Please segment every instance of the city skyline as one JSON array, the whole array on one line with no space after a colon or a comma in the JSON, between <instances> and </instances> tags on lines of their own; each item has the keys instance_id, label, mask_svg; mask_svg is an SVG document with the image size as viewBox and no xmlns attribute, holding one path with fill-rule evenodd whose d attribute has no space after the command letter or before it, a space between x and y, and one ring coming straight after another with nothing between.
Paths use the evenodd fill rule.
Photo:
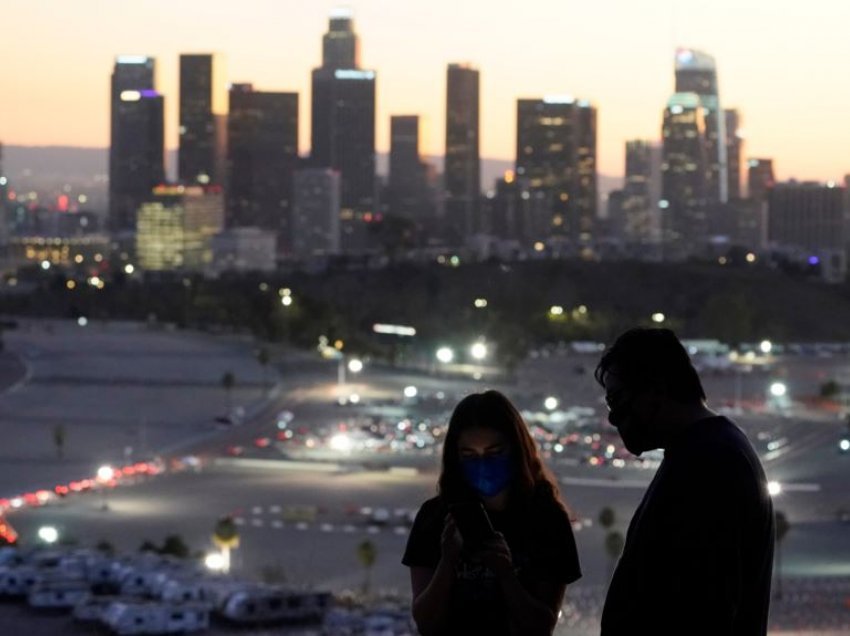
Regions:
<instances>
[{"instance_id":1,"label":"city skyline","mask_svg":"<svg viewBox=\"0 0 850 636\"><path fill-rule=\"evenodd\" d=\"M635 6L616 0L576 8L541 0L524 5L522 19L506 11L492 15L481 1L454 5L436 0L420 10L380 0L365 0L352 5L363 67L377 70L377 149L389 151L389 116L404 114L422 116L422 154L443 154L446 64L468 61L481 71L481 157L513 160L516 99L566 93L589 99L599 110L599 169L602 174L621 175L625 140L641 138L659 141L663 109L674 88L674 56L677 45L701 49L716 58L722 106L739 110L746 136L743 157L773 157L778 179L840 179L850 168L844 149L850 144L850 128L834 125L850 107L850 92L834 84L850 54L850 44L840 37L840 28L850 17L850 7L822 0L801 7L789 2L771 3L770 14L753 2L743 6L723 0L706 7L680 6L664 0ZM256 1L241 15L222 4L187 1L174 6L155 0L130 7L96 7L94 2L52 8L47 22L37 7L14 0L6 10L8 25L38 24L40 47L31 47L25 29L12 29L0 48L6 59L19 60L27 50L27 64L10 64L0 79L0 138L8 145L68 145L105 148L109 142L109 72L118 54L143 54L157 57L158 89L165 97L167 148L176 148L180 53L222 52L228 83L252 82L261 90L298 92L301 96L301 155L309 153L309 72L321 62L320 38L335 2L304 7L295 2ZM159 10L168 7L169 20L162 23Z\"/></svg>"}]
</instances>

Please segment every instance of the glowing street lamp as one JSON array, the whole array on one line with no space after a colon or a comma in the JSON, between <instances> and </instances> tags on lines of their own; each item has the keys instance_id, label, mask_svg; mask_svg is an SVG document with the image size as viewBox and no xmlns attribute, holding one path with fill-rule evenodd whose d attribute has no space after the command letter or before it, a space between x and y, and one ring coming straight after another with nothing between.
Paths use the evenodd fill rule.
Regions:
<instances>
[{"instance_id":1,"label":"glowing street lamp","mask_svg":"<svg viewBox=\"0 0 850 636\"><path fill-rule=\"evenodd\" d=\"M481 361L487 357L488 351L486 344L482 342L476 342L471 346L470 351L471 356L477 361Z\"/></svg>"},{"instance_id":2,"label":"glowing street lamp","mask_svg":"<svg viewBox=\"0 0 850 636\"><path fill-rule=\"evenodd\" d=\"M451 363L454 359L454 352L451 348L447 347L442 347L437 350L436 355L437 360L442 363L446 364Z\"/></svg>"},{"instance_id":3,"label":"glowing street lamp","mask_svg":"<svg viewBox=\"0 0 850 636\"><path fill-rule=\"evenodd\" d=\"M205 566L212 572L221 573L227 572L229 568L229 552L214 552L206 555L204 562Z\"/></svg>"},{"instance_id":4,"label":"glowing street lamp","mask_svg":"<svg viewBox=\"0 0 850 636\"><path fill-rule=\"evenodd\" d=\"M404 397L410 399L415 398L418 394L418 390L415 386L409 385L404 388L403 393Z\"/></svg>"},{"instance_id":5,"label":"glowing street lamp","mask_svg":"<svg viewBox=\"0 0 850 636\"><path fill-rule=\"evenodd\" d=\"M49 545L55 544L59 538L59 532L55 527L51 526L41 526L38 531L38 538L46 544Z\"/></svg>"},{"instance_id":6,"label":"glowing street lamp","mask_svg":"<svg viewBox=\"0 0 850 636\"><path fill-rule=\"evenodd\" d=\"M107 465L103 465L98 468L97 473L97 479L102 482L108 482L112 480L114 476L115 472L111 466Z\"/></svg>"},{"instance_id":7,"label":"glowing street lamp","mask_svg":"<svg viewBox=\"0 0 850 636\"><path fill-rule=\"evenodd\" d=\"M763 340L759 346L761 352L766 355L771 353L773 348L771 341L767 340Z\"/></svg>"},{"instance_id":8,"label":"glowing street lamp","mask_svg":"<svg viewBox=\"0 0 850 636\"><path fill-rule=\"evenodd\" d=\"M666 319L666 315L660 312L657 312L652 315L652 320L654 323L659 324L663 323Z\"/></svg>"},{"instance_id":9,"label":"glowing street lamp","mask_svg":"<svg viewBox=\"0 0 850 636\"><path fill-rule=\"evenodd\" d=\"M770 385L769 389L770 395L776 398L781 398L787 396L787 387L784 383L780 382L775 382Z\"/></svg>"},{"instance_id":10,"label":"glowing street lamp","mask_svg":"<svg viewBox=\"0 0 850 636\"><path fill-rule=\"evenodd\" d=\"M364 367L363 362L358 359L354 358L348 361L348 370L353 373L358 373L362 371Z\"/></svg>"},{"instance_id":11,"label":"glowing street lamp","mask_svg":"<svg viewBox=\"0 0 850 636\"><path fill-rule=\"evenodd\" d=\"M559 400L553 396L548 396L544 401L544 407L550 411L554 411L559 405Z\"/></svg>"}]
</instances>

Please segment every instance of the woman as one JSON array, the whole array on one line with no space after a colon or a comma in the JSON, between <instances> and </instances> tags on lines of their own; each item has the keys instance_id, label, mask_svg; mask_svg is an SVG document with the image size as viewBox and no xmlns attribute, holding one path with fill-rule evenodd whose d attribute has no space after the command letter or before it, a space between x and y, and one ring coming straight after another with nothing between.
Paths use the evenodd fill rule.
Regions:
<instances>
[{"instance_id":1,"label":"woman","mask_svg":"<svg viewBox=\"0 0 850 636\"><path fill-rule=\"evenodd\" d=\"M464 397L453 412L444 442L437 496L425 502L417 514L402 562L411 569L414 620L423 636L450 634L476 635L521 634L552 634L567 585L581 576L572 528L553 478L544 467L521 415L505 396L493 390ZM463 540L461 519L450 514L454 505L481 501L495 532L480 541Z\"/></svg>"}]
</instances>

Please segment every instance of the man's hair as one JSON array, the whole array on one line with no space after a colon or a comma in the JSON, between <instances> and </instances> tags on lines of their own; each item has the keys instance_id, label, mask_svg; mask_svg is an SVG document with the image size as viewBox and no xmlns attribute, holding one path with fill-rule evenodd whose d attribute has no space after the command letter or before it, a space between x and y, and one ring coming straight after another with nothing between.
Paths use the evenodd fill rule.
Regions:
<instances>
[{"instance_id":1,"label":"man's hair","mask_svg":"<svg viewBox=\"0 0 850 636\"><path fill-rule=\"evenodd\" d=\"M633 389L645 389L655 386L661 386L669 397L678 403L693 403L705 400L705 393L697 373L685 349L674 333L670 329L648 328L633 328L620 335L612 346L605 351L595 371L595 377L598 383L604 387L606 374L611 373L615 374L624 386Z\"/></svg>"}]
</instances>

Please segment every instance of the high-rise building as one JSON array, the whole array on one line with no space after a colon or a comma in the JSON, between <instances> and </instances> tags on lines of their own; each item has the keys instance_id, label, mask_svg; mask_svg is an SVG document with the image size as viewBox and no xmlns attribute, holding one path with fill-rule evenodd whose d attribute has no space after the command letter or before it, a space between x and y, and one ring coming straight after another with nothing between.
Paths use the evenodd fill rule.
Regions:
<instances>
[{"instance_id":1,"label":"high-rise building","mask_svg":"<svg viewBox=\"0 0 850 636\"><path fill-rule=\"evenodd\" d=\"M153 189L150 199L141 204L137 213L136 252L139 266L146 271L202 271L212 263L212 238L223 229L224 215L224 202L221 186L201 186L163 185Z\"/></svg>"},{"instance_id":2,"label":"high-rise building","mask_svg":"<svg viewBox=\"0 0 850 636\"><path fill-rule=\"evenodd\" d=\"M340 174L329 168L319 169L314 168L301 170L295 173L295 199L292 244L292 254L300 258L334 254L340 251L341 243L340 220Z\"/></svg>"},{"instance_id":3,"label":"high-rise building","mask_svg":"<svg viewBox=\"0 0 850 636\"><path fill-rule=\"evenodd\" d=\"M480 76L478 70L467 64L449 64L447 71L447 92L444 179L445 200L444 207L444 223L447 237L451 243L462 243L465 237L480 230L479 206L481 192L480 175L480 148L479 119L480 113L479 92Z\"/></svg>"},{"instance_id":4,"label":"high-rise building","mask_svg":"<svg viewBox=\"0 0 850 636\"><path fill-rule=\"evenodd\" d=\"M625 181L623 189L624 236L627 241L640 244L646 244L651 242L656 234L654 212L650 191L652 175L652 147L650 142L641 140L634 140L626 142L626 162Z\"/></svg>"},{"instance_id":5,"label":"high-rise building","mask_svg":"<svg viewBox=\"0 0 850 636\"><path fill-rule=\"evenodd\" d=\"M766 203L770 189L774 186L775 182L773 167L773 160L764 158L752 158L748 160L748 197L752 200Z\"/></svg>"},{"instance_id":6,"label":"high-rise building","mask_svg":"<svg viewBox=\"0 0 850 636\"><path fill-rule=\"evenodd\" d=\"M331 11L329 19L329 30L323 37L322 56L322 67L330 69L354 69L359 68L359 40L353 28L353 13L349 8L341 7Z\"/></svg>"},{"instance_id":7,"label":"high-rise building","mask_svg":"<svg viewBox=\"0 0 850 636\"><path fill-rule=\"evenodd\" d=\"M708 149L706 141L704 111L700 97L694 93L677 93L670 98L664 113L662 132L662 197L658 204L661 216L662 240L665 246L665 258L681 258L700 250L707 239L706 210L706 186L705 171L708 160Z\"/></svg>"},{"instance_id":8,"label":"high-rise building","mask_svg":"<svg viewBox=\"0 0 850 636\"><path fill-rule=\"evenodd\" d=\"M736 109L725 109L725 120L727 156L727 191L729 200L742 199L741 184L741 160L743 148L743 135L741 129L740 115Z\"/></svg>"},{"instance_id":9,"label":"high-rise building","mask_svg":"<svg viewBox=\"0 0 850 636\"><path fill-rule=\"evenodd\" d=\"M768 219L768 241L780 246L795 246L812 250L830 249L843 250L845 246L844 240L847 224L844 214L844 188L833 183L825 184L813 182L791 182L776 183L768 195L769 204Z\"/></svg>"},{"instance_id":10,"label":"high-rise building","mask_svg":"<svg viewBox=\"0 0 850 636\"><path fill-rule=\"evenodd\" d=\"M244 227L225 230L212 238L213 263L206 269L209 274L216 275L225 272L273 272L276 267L277 248L275 235L255 227Z\"/></svg>"},{"instance_id":11,"label":"high-rise building","mask_svg":"<svg viewBox=\"0 0 850 636\"><path fill-rule=\"evenodd\" d=\"M705 177L706 181L705 196L708 204L724 203L728 200L727 151L726 117L722 108L719 95L716 64L713 57L703 52L692 49L683 48L676 51L675 86L675 93L692 93L698 95L702 107L705 111Z\"/></svg>"},{"instance_id":12,"label":"high-rise building","mask_svg":"<svg viewBox=\"0 0 850 636\"><path fill-rule=\"evenodd\" d=\"M9 220L7 212L8 208L9 184L9 180L4 170L3 153L3 145L0 141L0 246L3 246L7 242L9 234Z\"/></svg>"},{"instance_id":13,"label":"high-rise building","mask_svg":"<svg viewBox=\"0 0 850 636\"><path fill-rule=\"evenodd\" d=\"M120 56L116 60L111 83L111 138L109 158L109 225L113 232L133 232L136 226L135 214L141 202L149 198L152 188L164 181L164 97L155 90L154 58L139 56Z\"/></svg>"},{"instance_id":14,"label":"high-rise building","mask_svg":"<svg viewBox=\"0 0 850 636\"><path fill-rule=\"evenodd\" d=\"M318 168L330 168L340 173L341 189L341 213L345 222L343 230L343 244L349 248L363 247L362 222L374 218L376 206L375 155L375 95L376 71L360 69L358 51L359 47L350 11L342 9L331 14L328 34L324 35L322 67L312 70L311 166Z\"/></svg>"},{"instance_id":15,"label":"high-rise building","mask_svg":"<svg viewBox=\"0 0 850 636\"><path fill-rule=\"evenodd\" d=\"M249 84L234 84L230 91L228 126L226 208L226 224L228 228L254 226L273 232L278 236L279 248L285 249L288 244L292 202L293 175L298 166L298 93L257 91Z\"/></svg>"},{"instance_id":16,"label":"high-rise building","mask_svg":"<svg viewBox=\"0 0 850 636\"><path fill-rule=\"evenodd\" d=\"M226 132L227 92L222 57L211 54L182 54L180 59L179 145L178 166L179 179L186 184L196 183L205 184L209 183L222 184L224 180L224 159Z\"/></svg>"},{"instance_id":17,"label":"high-rise building","mask_svg":"<svg viewBox=\"0 0 850 636\"><path fill-rule=\"evenodd\" d=\"M588 102L575 100L570 97L549 97L542 99L520 99L517 103L517 133L515 175L532 198L545 201L550 211L550 234L564 235L577 241L588 242L591 236L596 215L596 111Z\"/></svg>"},{"instance_id":18,"label":"high-rise building","mask_svg":"<svg viewBox=\"0 0 850 636\"><path fill-rule=\"evenodd\" d=\"M420 117L413 115L391 116L389 179L387 193L389 214L405 217L409 219L421 221L430 216L426 169L421 159L419 146L420 128Z\"/></svg>"}]
</instances>

